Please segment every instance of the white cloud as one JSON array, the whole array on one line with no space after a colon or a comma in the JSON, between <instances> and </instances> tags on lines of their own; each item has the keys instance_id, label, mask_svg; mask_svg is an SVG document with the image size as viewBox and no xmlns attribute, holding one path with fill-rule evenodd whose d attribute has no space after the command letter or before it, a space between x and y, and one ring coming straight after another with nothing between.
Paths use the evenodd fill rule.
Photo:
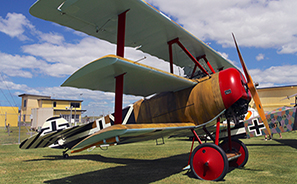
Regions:
<instances>
[{"instance_id":1,"label":"white cloud","mask_svg":"<svg viewBox=\"0 0 297 184\"><path fill-rule=\"evenodd\" d=\"M61 45L65 39L64 40L64 36L58 33L43 33L39 32L39 36L41 41L44 41L48 43L53 44Z\"/></svg>"},{"instance_id":2,"label":"white cloud","mask_svg":"<svg viewBox=\"0 0 297 184\"><path fill-rule=\"evenodd\" d=\"M0 66L0 71L8 76L16 77L14 76L16 76L28 78L32 78L33 76L32 72L39 73L40 73L43 68L47 68L48 64L45 62L41 60L37 60L36 58L32 56L28 56L12 55L0 52L0 62L1 68Z\"/></svg>"},{"instance_id":3,"label":"white cloud","mask_svg":"<svg viewBox=\"0 0 297 184\"><path fill-rule=\"evenodd\" d=\"M256 58L257 61L263 60L265 56L265 55L261 53L257 55Z\"/></svg>"},{"instance_id":4,"label":"white cloud","mask_svg":"<svg viewBox=\"0 0 297 184\"><path fill-rule=\"evenodd\" d=\"M297 23L296 14L297 1L286 0L272 1L261 0L257 1L251 0L245 0L235 1L227 0L223 1L219 0L211 0L205 1L189 0L185 3L179 0L148 0L148 2L160 7L161 11L171 15L176 15L178 23L183 25L189 31L202 40L214 40L225 46L233 46L233 42L231 36L232 31L240 42L240 46L270 48L275 48L279 49L279 53L297 53L297 47L296 27Z\"/></svg>"},{"instance_id":5,"label":"white cloud","mask_svg":"<svg viewBox=\"0 0 297 184\"><path fill-rule=\"evenodd\" d=\"M95 38L89 37L85 37L76 44L66 43L55 44L46 42L23 46L22 48L24 52L33 56L41 58L52 64L49 68L45 69L46 74L53 76L61 76L68 75L72 73L79 68L92 61L98 58L103 56L115 47L104 41ZM58 37L58 43L60 39Z\"/></svg>"},{"instance_id":6,"label":"white cloud","mask_svg":"<svg viewBox=\"0 0 297 184\"><path fill-rule=\"evenodd\" d=\"M2 80L0 82L0 89L8 90L6 89L13 90L26 90L30 89L27 85L23 84L15 84L14 82L7 80L3 80L3 78L1 78Z\"/></svg>"},{"instance_id":7,"label":"white cloud","mask_svg":"<svg viewBox=\"0 0 297 184\"><path fill-rule=\"evenodd\" d=\"M5 18L0 17L0 31L10 36L11 37L17 37L20 41L29 40L29 38L23 33L25 32L25 28L34 29L34 27L24 15L16 13L8 13Z\"/></svg>"},{"instance_id":8,"label":"white cloud","mask_svg":"<svg viewBox=\"0 0 297 184\"><path fill-rule=\"evenodd\" d=\"M255 82L259 82L259 83L262 88L264 84L266 87L268 83L270 85L268 86L277 85L283 85L290 84L297 85L297 80L296 82L297 75L296 70L297 72L297 66L295 65L287 65L283 66L273 66L267 69L263 70L257 69L253 69L249 71L251 76L253 77L253 81Z\"/></svg>"}]
</instances>

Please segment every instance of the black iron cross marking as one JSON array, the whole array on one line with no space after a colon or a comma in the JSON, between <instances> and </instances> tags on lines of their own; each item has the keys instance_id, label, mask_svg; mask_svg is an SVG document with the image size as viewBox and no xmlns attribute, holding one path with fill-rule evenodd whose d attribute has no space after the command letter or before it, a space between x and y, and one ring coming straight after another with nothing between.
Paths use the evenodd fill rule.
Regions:
<instances>
[{"instance_id":1,"label":"black iron cross marking","mask_svg":"<svg viewBox=\"0 0 297 184\"><path fill-rule=\"evenodd\" d=\"M263 123L259 123L257 118L252 120L253 125L249 126L248 127L248 128L250 132L255 131L257 137L258 136L262 135L262 134L261 130L264 129L265 129L265 127Z\"/></svg>"}]
</instances>

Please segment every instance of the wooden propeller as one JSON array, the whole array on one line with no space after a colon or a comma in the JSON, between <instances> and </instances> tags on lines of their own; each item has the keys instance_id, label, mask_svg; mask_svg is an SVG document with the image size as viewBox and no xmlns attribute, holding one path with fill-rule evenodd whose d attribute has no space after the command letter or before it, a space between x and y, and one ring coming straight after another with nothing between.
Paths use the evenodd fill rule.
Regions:
<instances>
[{"instance_id":1,"label":"wooden propeller","mask_svg":"<svg viewBox=\"0 0 297 184\"><path fill-rule=\"evenodd\" d=\"M236 41L234 34L232 32L232 34L236 47L239 58L244 72L247 80L247 84L252 96L257 108L257 110L271 138L271 133L266 117L260 100L259 96L255 87L252 79L248 71L245 63L243 59Z\"/></svg>"}]
</instances>

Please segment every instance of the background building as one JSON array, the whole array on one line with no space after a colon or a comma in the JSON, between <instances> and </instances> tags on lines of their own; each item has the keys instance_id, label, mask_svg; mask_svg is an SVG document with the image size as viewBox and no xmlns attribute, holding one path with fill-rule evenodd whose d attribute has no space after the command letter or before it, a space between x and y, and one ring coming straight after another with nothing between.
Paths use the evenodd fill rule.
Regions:
<instances>
[{"instance_id":1,"label":"background building","mask_svg":"<svg viewBox=\"0 0 297 184\"><path fill-rule=\"evenodd\" d=\"M291 107L295 106L296 102L296 97L294 96L290 98L287 97L291 97L289 96L296 94L297 96L297 86L282 86L278 87L257 88L257 90L265 112L271 111L280 107L285 106L291 106ZM251 107L256 108L254 104L254 103L253 99L250 103Z\"/></svg>"},{"instance_id":2,"label":"background building","mask_svg":"<svg viewBox=\"0 0 297 184\"><path fill-rule=\"evenodd\" d=\"M0 106L0 127L4 127L8 125L8 124L12 127L17 127L18 125L19 112L19 108L18 107L14 107Z\"/></svg>"},{"instance_id":3,"label":"background building","mask_svg":"<svg viewBox=\"0 0 297 184\"><path fill-rule=\"evenodd\" d=\"M82 100L59 99L53 99L49 96L45 96L28 94L22 94L18 97L22 97L21 114L21 121L26 122L31 122L33 128L37 128L43 125L46 119L53 116L60 116L64 118L70 122L73 123L81 122L81 114L86 110L82 110L81 107Z\"/></svg>"}]
</instances>

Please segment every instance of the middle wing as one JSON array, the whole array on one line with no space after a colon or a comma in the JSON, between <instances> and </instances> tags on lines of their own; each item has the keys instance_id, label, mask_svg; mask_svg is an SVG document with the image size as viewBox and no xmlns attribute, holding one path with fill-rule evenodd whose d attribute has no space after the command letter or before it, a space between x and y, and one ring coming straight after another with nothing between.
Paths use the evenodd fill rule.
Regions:
<instances>
[{"instance_id":1,"label":"middle wing","mask_svg":"<svg viewBox=\"0 0 297 184\"><path fill-rule=\"evenodd\" d=\"M68 86L80 88L85 88L95 90L99 90L107 92L115 92L115 77L122 74L125 74L124 87L124 94L138 95L143 96L148 96L152 94L167 91L175 91L187 88L196 84L193 80L191 80L166 72L141 64L113 55L109 55L92 62L77 71L68 78L61 86Z\"/></svg>"}]
</instances>

